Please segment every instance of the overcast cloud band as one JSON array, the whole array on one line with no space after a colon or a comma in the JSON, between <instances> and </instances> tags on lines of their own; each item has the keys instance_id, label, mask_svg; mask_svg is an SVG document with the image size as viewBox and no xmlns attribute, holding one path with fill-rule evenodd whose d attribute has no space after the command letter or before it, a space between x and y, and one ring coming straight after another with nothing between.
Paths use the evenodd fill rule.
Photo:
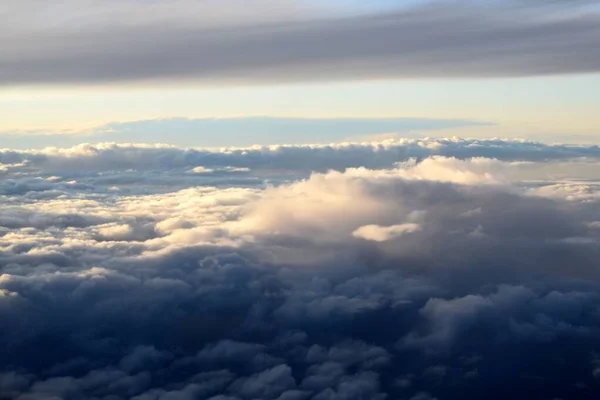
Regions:
<instances>
[{"instance_id":1,"label":"overcast cloud band","mask_svg":"<svg viewBox=\"0 0 600 400\"><path fill-rule=\"evenodd\" d=\"M140 81L200 81L206 84L247 84L302 81L404 78L457 78L530 76L554 74L590 73L600 71L600 55L592 49L600 48L600 18L595 10L566 13L559 18L551 5L518 2L509 7L468 3L447 4L442 2L394 13L333 19L302 20L285 23L248 23L237 28L225 27L201 28L203 19L185 24L152 22L131 25L113 24L109 20L92 28L81 27L76 30L52 29L48 31L24 30L1 35L0 85L45 84L86 84Z\"/></svg>"}]
</instances>

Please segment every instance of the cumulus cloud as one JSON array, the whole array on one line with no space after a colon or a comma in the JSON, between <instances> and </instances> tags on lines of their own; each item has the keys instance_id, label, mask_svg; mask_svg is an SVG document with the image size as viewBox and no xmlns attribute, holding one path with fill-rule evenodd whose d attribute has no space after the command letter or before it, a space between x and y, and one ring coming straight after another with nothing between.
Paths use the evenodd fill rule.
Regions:
<instances>
[{"instance_id":1,"label":"cumulus cloud","mask_svg":"<svg viewBox=\"0 0 600 400\"><path fill-rule=\"evenodd\" d=\"M475 399L596 397L600 319L600 246L598 188L592 179L599 152L596 147L549 146L525 141L482 141L452 139L316 146L291 146L212 150L140 145L87 145L74 148L2 152L6 189L0 192L0 316L1 336L0 399L121 399L154 400L193 399ZM189 171L199 167L223 171L218 182ZM290 154L306 157L304 166L294 168L288 159ZM245 167L246 180L231 179Z\"/></svg>"},{"instance_id":2,"label":"cumulus cloud","mask_svg":"<svg viewBox=\"0 0 600 400\"><path fill-rule=\"evenodd\" d=\"M566 2L533 2L517 0L502 2L475 1L455 2L438 1L372 15L342 16L304 6L299 2L277 2L269 0L254 0L251 7L238 0L196 2L180 0L174 5L169 2L103 2L94 0L76 4L72 1L57 3L28 1L2 8L4 19L12 22L3 26L0 42L3 52L0 68L4 71L0 80L1 85L107 83L135 81L198 80L210 83L243 83L305 81L309 80L447 77L531 76L536 75L597 72L600 64L596 53L588 50L599 46L600 26L595 1L569 2L572 11L559 14Z\"/></svg>"}]
</instances>

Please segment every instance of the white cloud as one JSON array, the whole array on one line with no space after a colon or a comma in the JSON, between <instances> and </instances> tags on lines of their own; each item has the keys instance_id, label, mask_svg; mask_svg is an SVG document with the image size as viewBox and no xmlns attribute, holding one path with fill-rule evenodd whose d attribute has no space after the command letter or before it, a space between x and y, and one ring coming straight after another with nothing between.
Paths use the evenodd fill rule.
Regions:
<instances>
[{"instance_id":1,"label":"white cloud","mask_svg":"<svg viewBox=\"0 0 600 400\"><path fill-rule=\"evenodd\" d=\"M409 223L404 224L394 225L385 227L377 225L368 225L360 227L353 232L353 236L367 240L382 242L398 238L406 234L409 234L420 230L419 224Z\"/></svg>"},{"instance_id":2,"label":"white cloud","mask_svg":"<svg viewBox=\"0 0 600 400\"><path fill-rule=\"evenodd\" d=\"M192 169L193 174L194 173L210 173L215 171L212 169L206 168L202 166L199 166Z\"/></svg>"},{"instance_id":3,"label":"white cloud","mask_svg":"<svg viewBox=\"0 0 600 400\"><path fill-rule=\"evenodd\" d=\"M102 225L98 226L98 231L100 235L107 239L118 240L127 238L133 231L130 225L123 224L125 225L114 224L110 224Z\"/></svg>"}]
</instances>

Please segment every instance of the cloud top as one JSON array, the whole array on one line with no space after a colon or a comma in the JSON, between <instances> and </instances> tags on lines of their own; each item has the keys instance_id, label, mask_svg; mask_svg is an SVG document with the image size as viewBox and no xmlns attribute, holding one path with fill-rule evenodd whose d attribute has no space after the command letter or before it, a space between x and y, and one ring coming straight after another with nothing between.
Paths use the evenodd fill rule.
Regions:
<instances>
[{"instance_id":1,"label":"cloud top","mask_svg":"<svg viewBox=\"0 0 600 400\"><path fill-rule=\"evenodd\" d=\"M476 399L598 397L600 329L600 245L600 188L597 147L546 146L524 141L470 141L456 139L316 146L286 146L214 151L151 145L98 145L36 151L2 151L0 193L0 353L0 399L134 399L138 400L227 399L241 400ZM288 154L272 156L283 151L302 152L306 164L293 168ZM376 156L371 166L362 166L361 150Z\"/></svg>"}]
</instances>

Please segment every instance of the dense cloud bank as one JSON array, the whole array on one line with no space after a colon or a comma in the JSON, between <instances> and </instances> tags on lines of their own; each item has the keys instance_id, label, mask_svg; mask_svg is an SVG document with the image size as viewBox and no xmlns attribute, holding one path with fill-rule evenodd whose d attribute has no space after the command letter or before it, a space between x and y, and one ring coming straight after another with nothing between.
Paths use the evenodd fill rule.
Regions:
<instances>
[{"instance_id":1,"label":"dense cloud bank","mask_svg":"<svg viewBox=\"0 0 600 400\"><path fill-rule=\"evenodd\" d=\"M6 22L0 29L0 47L4 50L0 65L0 85L49 84L88 84L149 81L184 81L197 80L210 84L248 84L282 82L431 77L494 77L531 76L599 72L600 56L592 50L600 45L600 20L597 1L537 1L517 0L489 1L483 0L410 2L417 5L371 15L349 16L306 7L306 2L262 0L156 1L151 2L104 0L64 0L60 2L23 0L0 8L0 14Z\"/></svg>"},{"instance_id":2,"label":"dense cloud bank","mask_svg":"<svg viewBox=\"0 0 600 400\"><path fill-rule=\"evenodd\" d=\"M306 145L280 145L214 149L186 148L157 144L118 144L114 143L84 144L68 148L49 148L38 150L22 150L0 149L0 160L2 167L0 171L38 171L42 173L62 172L71 174L75 172L135 170L168 170L192 168L202 166L215 171L230 167L260 170L303 172L325 172L330 169L341 170L351 167L362 167L375 169L393 167L395 163L412 159L421 160L431 156L441 156L462 159L478 157L491 158L504 161L519 161L534 162L570 160L580 158L600 160L600 150L599 146L553 145L523 140L477 139L428 139L392 139L380 142L345 143Z\"/></svg>"},{"instance_id":3,"label":"dense cloud bank","mask_svg":"<svg viewBox=\"0 0 600 400\"><path fill-rule=\"evenodd\" d=\"M100 145L26 152L3 150L0 227L0 399L125 399L148 400L211 399L407 399L588 399L600 396L600 205L596 147L549 146L528 142L440 140L406 141L396 143L264 148L221 151L188 150L169 147ZM290 154L296 154L302 165L292 163Z\"/></svg>"}]
</instances>

